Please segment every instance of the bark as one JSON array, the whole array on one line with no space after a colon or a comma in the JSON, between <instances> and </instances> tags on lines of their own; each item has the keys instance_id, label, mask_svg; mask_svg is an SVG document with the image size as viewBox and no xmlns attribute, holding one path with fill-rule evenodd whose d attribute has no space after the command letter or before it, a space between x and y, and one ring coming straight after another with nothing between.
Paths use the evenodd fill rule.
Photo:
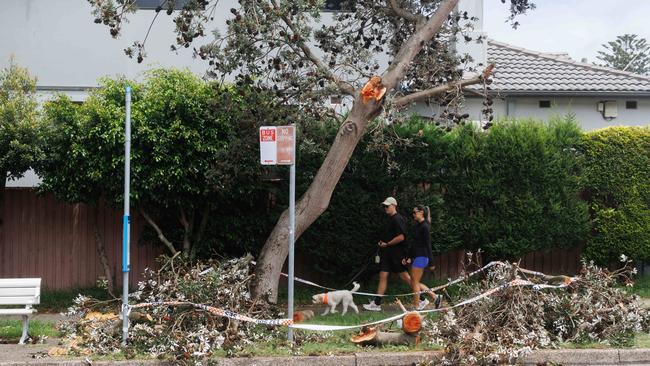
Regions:
<instances>
[{"instance_id":1,"label":"bark","mask_svg":"<svg viewBox=\"0 0 650 366\"><path fill-rule=\"evenodd\" d=\"M94 235L97 247L97 251L104 274L107 280L107 290L110 295L115 299L113 276L108 259L104 242L99 232L98 221L99 209L94 207L93 223L93 227Z\"/></svg>"},{"instance_id":2,"label":"bark","mask_svg":"<svg viewBox=\"0 0 650 366\"><path fill-rule=\"evenodd\" d=\"M141 208L140 207L140 212L147 222L156 232L158 236L158 237L163 243L168 248L172 255L176 255L178 253L171 242L166 238L162 231L158 226L146 212Z\"/></svg>"},{"instance_id":3,"label":"bark","mask_svg":"<svg viewBox=\"0 0 650 366\"><path fill-rule=\"evenodd\" d=\"M295 240L328 208L332 193L344 170L369 121L381 112L381 105L374 101L364 104L356 91L356 98L351 111L339 131L325 159L312 183L305 194L296 202L295 233ZM256 266L252 293L255 298L261 298L272 303L277 302L277 291L281 268L288 254L288 212L285 209L262 249ZM407 40L390 67L382 77L382 84L390 91L404 78L410 63L428 41L437 33L459 0L445 0L429 20L418 24L417 31Z\"/></svg>"}]
</instances>

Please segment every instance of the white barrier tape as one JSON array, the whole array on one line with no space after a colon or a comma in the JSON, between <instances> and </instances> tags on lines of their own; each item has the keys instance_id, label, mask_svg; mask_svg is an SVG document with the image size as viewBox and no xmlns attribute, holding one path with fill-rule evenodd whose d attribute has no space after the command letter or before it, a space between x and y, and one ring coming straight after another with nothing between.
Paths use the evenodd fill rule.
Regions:
<instances>
[{"instance_id":1,"label":"white barrier tape","mask_svg":"<svg viewBox=\"0 0 650 366\"><path fill-rule=\"evenodd\" d=\"M516 279L509 282L488 290L472 298L448 307L428 310L418 311L420 314L446 311L475 302L488 297L497 292L510 287L521 286L531 286L536 290L547 288L553 288L555 289L567 287L569 284L554 285L538 284L525 280L520 279ZM317 331L331 331L355 329L390 322L401 318L407 313L402 313L397 315L373 322L364 324L347 326L326 325L314 324L297 324L289 325L290 328ZM577 279L571 278L571 283Z\"/></svg>"},{"instance_id":2,"label":"white barrier tape","mask_svg":"<svg viewBox=\"0 0 650 366\"><path fill-rule=\"evenodd\" d=\"M558 285L536 284L528 280L516 279L482 293L474 297L448 307L419 311L419 313L430 313L446 311L458 307L466 305L487 297L497 292L505 289L509 287L524 286L531 286L535 290L547 289L551 288L554 289L565 288L578 279L571 277L570 282Z\"/></svg>"},{"instance_id":3,"label":"white barrier tape","mask_svg":"<svg viewBox=\"0 0 650 366\"><path fill-rule=\"evenodd\" d=\"M493 266L498 265L504 265L504 262L493 261L482 267L476 270L465 276L458 277L458 278L445 284L429 289L429 291L421 291L416 293L390 294L381 294L362 292L354 292L354 294L363 296L380 297L401 297L412 296L418 294L433 292L437 291L463 281L480 273ZM294 277L294 280L311 286L328 290L333 291L339 291L336 289L320 285L313 282L296 277ZM281 271L281 275L287 277L289 276Z\"/></svg>"},{"instance_id":4,"label":"white barrier tape","mask_svg":"<svg viewBox=\"0 0 650 366\"><path fill-rule=\"evenodd\" d=\"M418 294L428 293L438 291L464 281L484 271L489 268L497 265L502 266L507 265L503 262L499 261L493 261L480 268L464 276L459 277L442 285L431 288L427 291L420 291L416 293L412 292L411 293L393 294L381 294L362 292L353 292L353 294L357 295L373 297L402 297L411 296ZM321 285L298 277L294 277L294 280L301 283L315 287L331 291L340 291L337 289ZM517 267L517 271L539 277L546 277L547 275L541 272L529 270ZM288 277L287 273L281 272L281 276ZM250 262L255 266L255 260Z\"/></svg>"},{"instance_id":5,"label":"white barrier tape","mask_svg":"<svg viewBox=\"0 0 650 366\"><path fill-rule=\"evenodd\" d=\"M142 303L129 306L129 312L133 309L158 306L189 306L207 311L214 315L220 316L236 320L244 321L259 324L281 326L286 326L297 329L317 331L329 331L348 330L390 322L402 318L406 313L397 314L391 317L368 323L357 325L346 326L314 324L295 324L292 319L258 319L235 313L231 311L201 304L183 301L163 301L159 302ZM569 283L558 285L538 284L525 280L517 279L488 290L474 297L448 307L443 308L419 311L419 313L431 313L445 311L475 302L507 288L517 286L531 286L536 290L551 288L557 289L566 287L577 278L571 277Z\"/></svg>"},{"instance_id":6,"label":"white barrier tape","mask_svg":"<svg viewBox=\"0 0 650 366\"><path fill-rule=\"evenodd\" d=\"M290 325L294 321L291 319L258 319L235 313L231 311L210 306L190 302L180 301L164 301L159 302L142 303L134 305L128 307L132 309L157 306L190 306L210 312L211 314L228 318L257 324L272 325Z\"/></svg>"},{"instance_id":7,"label":"white barrier tape","mask_svg":"<svg viewBox=\"0 0 650 366\"><path fill-rule=\"evenodd\" d=\"M360 328L366 326L376 325L396 320L401 318L404 316L404 312L400 314L373 322L359 325L344 326L332 325L308 324L295 324L289 325L289 327L297 329L309 330L318 331L329 331L346 330Z\"/></svg>"}]
</instances>

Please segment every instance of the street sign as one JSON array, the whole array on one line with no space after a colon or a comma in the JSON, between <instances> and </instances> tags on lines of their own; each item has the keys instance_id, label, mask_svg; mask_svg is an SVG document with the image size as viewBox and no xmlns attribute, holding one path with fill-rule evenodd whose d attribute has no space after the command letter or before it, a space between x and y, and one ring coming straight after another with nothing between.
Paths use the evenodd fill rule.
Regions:
<instances>
[{"instance_id":1,"label":"street sign","mask_svg":"<svg viewBox=\"0 0 650 366\"><path fill-rule=\"evenodd\" d=\"M266 126L260 127L259 137L260 139L260 160L262 165L290 165L289 200L289 215L288 240L289 251L288 256L288 297L287 306L288 310L287 314L289 319L293 319L294 271L295 221L295 154L296 136L295 126ZM293 329L289 327L287 335L289 342L293 343Z\"/></svg>"},{"instance_id":2,"label":"street sign","mask_svg":"<svg viewBox=\"0 0 650 366\"><path fill-rule=\"evenodd\" d=\"M277 165L277 128L274 126L264 126L260 128L260 160L262 165Z\"/></svg>"},{"instance_id":3,"label":"street sign","mask_svg":"<svg viewBox=\"0 0 650 366\"><path fill-rule=\"evenodd\" d=\"M295 161L295 139L294 126L261 126L259 135L260 141L260 161L262 165L292 165Z\"/></svg>"}]
</instances>

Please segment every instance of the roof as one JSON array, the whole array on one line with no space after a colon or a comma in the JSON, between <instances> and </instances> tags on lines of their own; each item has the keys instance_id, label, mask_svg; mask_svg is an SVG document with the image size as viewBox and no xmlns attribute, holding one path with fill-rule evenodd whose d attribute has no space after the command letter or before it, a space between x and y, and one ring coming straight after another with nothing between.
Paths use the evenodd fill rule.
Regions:
<instances>
[{"instance_id":1,"label":"roof","mask_svg":"<svg viewBox=\"0 0 650 366\"><path fill-rule=\"evenodd\" d=\"M537 95L542 94L567 94L604 95L608 94L643 95L650 95L650 77L637 74L575 61L563 53L543 53L529 50L489 39L487 50L487 60L496 64L492 89L501 93Z\"/></svg>"}]
</instances>

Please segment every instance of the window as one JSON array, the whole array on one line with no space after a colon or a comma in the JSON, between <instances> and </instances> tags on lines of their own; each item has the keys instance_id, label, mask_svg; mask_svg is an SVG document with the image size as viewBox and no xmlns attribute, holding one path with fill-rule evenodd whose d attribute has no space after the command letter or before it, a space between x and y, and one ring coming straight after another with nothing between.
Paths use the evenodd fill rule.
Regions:
<instances>
[{"instance_id":1,"label":"window","mask_svg":"<svg viewBox=\"0 0 650 366\"><path fill-rule=\"evenodd\" d=\"M162 6L163 9L167 9L168 3L174 1L174 0L136 0L136 4L140 10L155 10L158 6ZM184 5L189 1L187 0L175 0L174 7L178 10L182 9Z\"/></svg>"},{"instance_id":2,"label":"window","mask_svg":"<svg viewBox=\"0 0 650 366\"><path fill-rule=\"evenodd\" d=\"M539 108L549 108L551 107L551 103L550 100L540 100L539 103Z\"/></svg>"},{"instance_id":3,"label":"window","mask_svg":"<svg viewBox=\"0 0 650 366\"><path fill-rule=\"evenodd\" d=\"M637 101L626 101L626 109L637 109Z\"/></svg>"}]
</instances>

